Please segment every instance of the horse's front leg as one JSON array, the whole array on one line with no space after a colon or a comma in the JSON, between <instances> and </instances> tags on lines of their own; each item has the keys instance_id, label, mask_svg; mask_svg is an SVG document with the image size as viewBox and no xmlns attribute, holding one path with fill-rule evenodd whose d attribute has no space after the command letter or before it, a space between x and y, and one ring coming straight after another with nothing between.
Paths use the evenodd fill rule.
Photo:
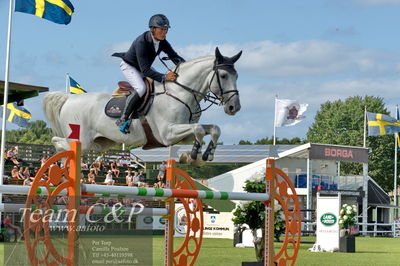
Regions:
<instances>
[{"instance_id":1,"label":"horse's front leg","mask_svg":"<svg viewBox=\"0 0 400 266\"><path fill-rule=\"evenodd\" d=\"M203 125L199 124L173 124L168 127L168 134L166 138L168 145L172 145L175 144L183 139L187 138L193 135L194 137L194 143L192 149L190 153L190 158L195 161L201 153L201 149L204 136L207 134L205 129L204 129Z\"/></svg>"},{"instance_id":2,"label":"horse's front leg","mask_svg":"<svg viewBox=\"0 0 400 266\"><path fill-rule=\"evenodd\" d=\"M211 134L211 139L205 151L202 156L202 159L205 161L211 161L213 160L215 151L221 132L220 128L216 125L203 125L204 130L205 128L206 134Z\"/></svg>"}]
</instances>

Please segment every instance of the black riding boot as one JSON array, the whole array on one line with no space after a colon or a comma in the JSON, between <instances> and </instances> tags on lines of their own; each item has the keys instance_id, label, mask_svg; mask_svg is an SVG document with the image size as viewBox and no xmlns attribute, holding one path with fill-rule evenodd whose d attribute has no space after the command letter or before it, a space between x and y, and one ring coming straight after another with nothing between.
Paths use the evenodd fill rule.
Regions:
<instances>
[{"instance_id":1,"label":"black riding boot","mask_svg":"<svg viewBox=\"0 0 400 266\"><path fill-rule=\"evenodd\" d=\"M126 122L133 111L136 104L139 101L140 97L136 90L132 90L130 95L127 96L126 102L121 118L116 121L117 126L120 127Z\"/></svg>"}]
</instances>

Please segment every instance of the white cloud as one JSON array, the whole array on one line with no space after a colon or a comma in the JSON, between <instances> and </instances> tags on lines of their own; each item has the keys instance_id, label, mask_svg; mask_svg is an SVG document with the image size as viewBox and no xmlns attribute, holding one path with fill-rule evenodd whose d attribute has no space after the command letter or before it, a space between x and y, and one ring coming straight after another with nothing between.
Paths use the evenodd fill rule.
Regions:
<instances>
[{"instance_id":1,"label":"white cloud","mask_svg":"<svg viewBox=\"0 0 400 266\"><path fill-rule=\"evenodd\" d=\"M344 45L336 42L323 41L317 40L307 40L288 43L279 43L265 40L267 41L263 41L243 44L228 44L220 45L221 53L231 56L237 53L238 51L243 50L242 58L237 62L237 68L251 75L256 75L264 77L289 77L320 76L336 74L344 74L353 73L367 75L383 75L393 70L397 63L398 55L394 55L387 52ZM192 45L178 49L188 59L206 55L213 54L214 50L217 45L209 43L201 45Z\"/></svg>"}]
</instances>

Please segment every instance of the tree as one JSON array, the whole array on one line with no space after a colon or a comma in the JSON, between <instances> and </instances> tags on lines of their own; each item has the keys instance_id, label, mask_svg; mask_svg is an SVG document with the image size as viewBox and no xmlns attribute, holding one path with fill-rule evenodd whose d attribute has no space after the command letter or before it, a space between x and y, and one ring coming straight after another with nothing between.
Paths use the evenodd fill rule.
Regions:
<instances>
[{"instance_id":1,"label":"tree","mask_svg":"<svg viewBox=\"0 0 400 266\"><path fill-rule=\"evenodd\" d=\"M298 137L295 137L291 139L290 140L286 138L281 139L277 138L276 140L276 144L291 145L296 145L303 144L306 142ZM273 137L269 138L267 137L257 140L254 144L256 145L272 145L273 143ZM239 145L253 145L253 144L253 143L247 140L240 140L239 143Z\"/></svg>"},{"instance_id":2,"label":"tree","mask_svg":"<svg viewBox=\"0 0 400 266\"><path fill-rule=\"evenodd\" d=\"M320 109L316 114L314 124L308 129L307 138L308 142L355 146L363 146L364 122L364 108L366 107L367 111L377 113L390 114L386 108L381 97L366 96L364 97L358 96L346 98L345 101L339 100L331 102L329 101L322 104ZM373 150L369 155L369 175L383 188L388 191L393 189L393 177L394 139L393 135L387 135L385 136L372 136L367 138L367 146ZM362 174L362 165L358 163L341 163L341 174L354 175Z\"/></svg>"},{"instance_id":3,"label":"tree","mask_svg":"<svg viewBox=\"0 0 400 266\"><path fill-rule=\"evenodd\" d=\"M18 143L34 144L51 145L52 132L50 128L48 128L45 122L41 120L36 120L38 121L28 122L27 128L7 131L6 140L7 142Z\"/></svg>"},{"instance_id":4,"label":"tree","mask_svg":"<svg viewBox=\"0 0 400 266\"><path fill-rule=\"evenodd\" d=\"M239 232L245 230L244 223L248 226L252 233L255 250L255 254L258 261L262 261L264 257L265 231L265 205L263 202L255 201L246 201L246 202L239 204L236 208L233 214L234 215L233 222L239 228ZM265 178L265 168L261 171L253 175L250 179L245 181L244 191L251 193L265 193L266 189ZM274 202L274 237L276 241L279 241L280 236L285 232L285 217L282 208L276 199ZM262 230L261 238L257 236L258 228Z\"/></svg>"}]
</instances>

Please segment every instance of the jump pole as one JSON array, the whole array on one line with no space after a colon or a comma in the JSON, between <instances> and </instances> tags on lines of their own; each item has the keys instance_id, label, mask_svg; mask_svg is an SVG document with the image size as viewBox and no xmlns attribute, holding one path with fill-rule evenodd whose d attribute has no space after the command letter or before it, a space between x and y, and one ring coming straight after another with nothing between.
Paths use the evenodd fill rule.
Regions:
<instances>
[{"instance_id":1,"label":"jump pole","mask_svg":"<svg viewBox=\"0 0 400 266\"><path fill-rule=\"evenodd\" d=\"M159 198L163 199L172 198L190 198L207 199L230 200L266 201L269 200L268 194L262 193L225 192L221 191L196 190L184 189L166 189L156 188L134 187L117 187L104 185L84 184L80 184L81 196L90 196L109 197L113 196L118 197L137 196L145 198ZM30 188L29 186L11 185L0 185L0 192L6 194L12 194L27 195ZM48 195L47 191L44 186L37 189L37 195ZM67 190L64 190L59 193L59 196L70 196Z\"/></svg>"}]
</instances>

